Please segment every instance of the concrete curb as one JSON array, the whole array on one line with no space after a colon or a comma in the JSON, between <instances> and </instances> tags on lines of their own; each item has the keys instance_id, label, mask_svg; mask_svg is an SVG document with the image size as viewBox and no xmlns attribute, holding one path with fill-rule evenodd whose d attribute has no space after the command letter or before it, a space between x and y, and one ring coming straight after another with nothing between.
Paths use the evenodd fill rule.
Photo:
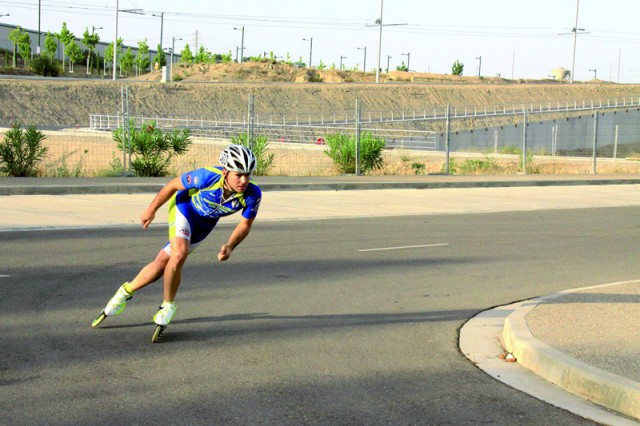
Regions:
<instances>
[{"instance_id":1,"label":"concrete curb","mask_svg":"<svg viewBox=\"0 0 640 426\"><path fill-rule=\"evenodd\" d=\"M516 357L518 363L543 378L565 390L602 406L632 417L640 420L640 383L635 382L597 368L575 359L558 350L534 338L526 322L526 315L540 303L548 300L555 299L567 294L603 286L592 286L578 289L569 290L534 299L524 302L505 319L503 337L506 349ZM637 281L630 281L603 285L607 286L624 284Z\"/></svg>"}]
</instances>

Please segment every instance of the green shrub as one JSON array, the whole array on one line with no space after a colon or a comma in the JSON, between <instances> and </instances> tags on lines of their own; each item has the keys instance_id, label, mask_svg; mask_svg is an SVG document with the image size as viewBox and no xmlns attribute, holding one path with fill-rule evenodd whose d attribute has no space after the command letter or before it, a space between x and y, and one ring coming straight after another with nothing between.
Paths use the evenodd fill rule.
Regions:
<instances>
[{"instance_id":1,"label":"green shrub","mask_svg":"<svg viewBox=\"0 0 640 426\"><path fill-rule=\"evenodd\" d=\"M143 177L159 177L167 175L169 163L173 157L185 154L192 142L190 138L190 130L186 129L163 132L156 128L156 122L152 120L145 124L140 129L136 128L135 123L130 119L129 124L129 141L125 140L122 126L113 132L113 140L117 142L118 149L122 151L128 150L128 143L130 142L132 158L131 165L136 175Z\"/></svg>"},{"instance_id":2,"label":"green shrub","mask_svg":"<svg viewBox=\"0 0 640 426\"><path fill-rule=\"evenodd\" d=\"M26 130L21 129L20 123L13 123L11 129L5 133L4 139L0 145L0 172L13 176L23 177L30 176L37 176L38 173L37 168L38 164L47 154L48 148L42 145L42 141L47 137L33 126L29 126Z\"/></svg>"},{"instance_id":3,"label":"green shrub","mask_svg":"<svg viewBox=\"0 0 640 426\"><path fill-rule=\"evenodd\" d=\"M254 154L257 160L257 167L254 174L258 176L263 176L267 174L268 170L272 167L275 154L271 153L268 153L268 148L269 142L266 136L260 136L254 137L252 141L250 141L247 134L240 134L231 138L231 143L242 145L250 149Z\"/></svg>"},{"instance_id":4,"label":"green shrub","mask_svg":"<svg viewBox=\"0 0 640 426\"><path fill-rule=\"evenodd\" d=\"M497 163L493 158L489 157L489 158L483 160L475 159L467 159L459 166L458 171L461 174L465 175L482 174L486 174L499 173L501 170L500 166Z\"/></svg>"},{"instance_id":5,"label":"green shrub","mask_svg":"<svg viewBox=\"0 0 640 426\"><path fill-rule=\"evenodd\" d=\"M59 75L59 71L58 62L48 56L42 55L43 56L36 57L30 62L30 66L35 73L42 76L49 76L56 77Z\"/></svg>"},{"instance_id":6,"label":"green shrub","mask_svg":"<svg viewBox=\"0 0 640 426\"><path fill-rule=\"evenodd\" d=\"M356 173L356 143L354 135L346 135L342 133L337 133L328 135L324 138L329 148L324 151L332 160L340 173L347 174L352 174ZM360 139L360 173L366 173L372 170L382 168L383 164L382 154L382 150L386 144L384 139L374 137L370 132L362 132Z\"/></svg>"},{"instance_id":7,"label":"green shrub","mask_svg":"<svg viewBox=\"0 0 640 426\"><path fill-rule=\"evenodd\" d=\"M415 175L424 174L426 170L426 164L422 163L414 162L416 163L412 163L411 166L415 173Z\"/></svg>"}]
</instances>

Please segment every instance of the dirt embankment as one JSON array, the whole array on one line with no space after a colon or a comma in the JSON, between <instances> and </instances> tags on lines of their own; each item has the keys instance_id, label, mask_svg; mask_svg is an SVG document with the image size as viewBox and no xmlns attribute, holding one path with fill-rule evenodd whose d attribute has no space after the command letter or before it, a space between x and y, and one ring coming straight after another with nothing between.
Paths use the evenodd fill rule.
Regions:
<instances>
[{"instance_id":1,"label":"dirt embankment","mask_svg":"<svg viewBox=\"0 0 640 426\"><path fill-rule=\"evenodd\" d=\"M246 112L249 94L255 94L255 113L293 113L354 111L356 99L360 100L364 111L392 110L399 111L450 105L454 107L490 107L607 99L640 98L640 85L622 85L597 82L571 84L546 80L538 81L517 82L500 79L489 79L397 72L382 75L381 83L376 84L374 74L330 70L318 72L315 78L323 82L309 82L309 71L292 67L280 68L262 64L220 64L208 67L196 66L177 69L175 75L180 75L181 81L161 84L159 72L123 80L70 80L62 78L47 80L0 79L0 124L5 126L14 121L41 126L83 127L89 125L89 114L114 114L122 112L122 94L126 86L129 100L129 113L149 116L198 117Z\"/></svg>"}]
</instances>

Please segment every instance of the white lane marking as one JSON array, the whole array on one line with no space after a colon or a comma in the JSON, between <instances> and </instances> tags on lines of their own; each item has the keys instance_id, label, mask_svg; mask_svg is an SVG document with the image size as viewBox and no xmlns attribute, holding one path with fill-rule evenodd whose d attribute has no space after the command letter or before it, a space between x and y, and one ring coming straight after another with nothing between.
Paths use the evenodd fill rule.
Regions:
<instances>
[{"instance_id":1,"label":"white lane marking","mask_svg":"<svg viewBox=\"0 0 640 426\"><path fill-rule=\"evenodd\" d=\"M409 246L387 247L379 248L363 249L357 250L360 252L385 251L388 250L397 250L404 249L419 248L432 247L447 246L450 244L446 243L437 243L437 244L415 245Z\"/></svg>"},{"instance_id":2,"label":"white lane marking","mask_svg":"<svg viewBox=\"0 0 640 426\"><path fill-rule=\"evenodd\" d=\"M6 278L10 277L10 275L0 275L0 278Z\"/></svg>"}]
</instances>

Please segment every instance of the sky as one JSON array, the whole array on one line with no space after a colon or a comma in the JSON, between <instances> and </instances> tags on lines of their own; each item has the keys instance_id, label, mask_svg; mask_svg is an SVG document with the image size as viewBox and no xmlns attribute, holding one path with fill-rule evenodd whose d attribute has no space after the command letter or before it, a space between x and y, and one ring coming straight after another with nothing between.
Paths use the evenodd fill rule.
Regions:
<instances>
[{"instance_id":1,"label":"sky","mask_svg":"<svg viewBox=\"0 0 640 426\"><path fill-rule=\"evenodd\" d=\"M37 30L40 17L40 31L59 32L63 22L80 39L85 30L95 28L102 41L111 42L115 34L115 10L118 9L118 37L124 38L124 44L134 46L146 39L151 49L159 45L161 30L164 49L175 43L175 51L180 52L188 42L192 51L202 46L212 53L232 53L233 59L243 44L245 57L273 54L279 58L305 62L317 67L321 62L327 66L363 69L366 54L366 70L373 71L379 60L381 69L394 69L403 62L413 71L450 74L453 61L464 63L464 75L502 76L506 78L525 79L548 78L553 68L562 67L571 70L573 66L574 27L576 31L574 79L581 82L595 78L617 82L640 84L640 0L321 0L228 0L224 1L164 0L20 0L0 1L0 22ZM382 16L382 32L376 22Z\"/></svg>"}]
</instances>

